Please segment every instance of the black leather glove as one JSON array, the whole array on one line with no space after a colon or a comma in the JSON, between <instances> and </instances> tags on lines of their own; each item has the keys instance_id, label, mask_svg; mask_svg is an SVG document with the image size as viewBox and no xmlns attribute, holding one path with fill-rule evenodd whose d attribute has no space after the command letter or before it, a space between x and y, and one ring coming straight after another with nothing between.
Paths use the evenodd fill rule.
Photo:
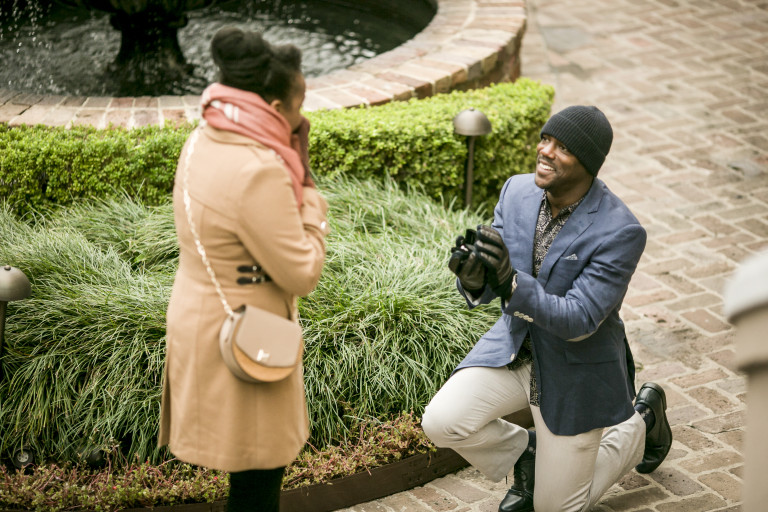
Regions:
<instances>
[{"instance_id":1,"label":"black leather glove","mask_svg":"<svg viewBox=\"0 0 768 512\"><path fill-rule=\"evenodd\" d=\"M479 260L473 243L475 242L475 231L468 229L465 236L461 236L457 237L455 246L451 250L451 254L448 265L451 271L456 274L464 290L475 296L479 295L485 286L486 282L486 268Z\"/></svg>"},{"instance_id":2,"label":"black leather glove","mask_svg":"<svg viewBox=\"0 0 768 512\"><path fill-rule=\"evenodd\" d=\"M508 251L500 234L492 227L480 225L477 231L477 241L475 245L475 250L478 256L478 260L483 263L487 271L487 281L495 294L506 301L512 294L512 283L516 272L511 265Z\"/></svg>"}]
</instances>

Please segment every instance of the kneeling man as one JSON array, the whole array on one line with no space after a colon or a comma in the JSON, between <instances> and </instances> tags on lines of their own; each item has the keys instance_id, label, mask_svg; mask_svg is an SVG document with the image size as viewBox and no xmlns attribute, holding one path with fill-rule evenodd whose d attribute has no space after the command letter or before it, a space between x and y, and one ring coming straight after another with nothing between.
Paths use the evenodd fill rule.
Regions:
<instances>
[{"instance_id":1,"label":"kneeling man","mask_svg":"<svg viewBox=\"0 0 768 512\"><path fill-rule=\"evenodd\" d=\"M457 286L470 308L500 298L502 315L495 325L482 337L427 406L421 424L436 446L452 448L494 482L503 479L514 467L514 483L499 506L499 512L556 512L587 511L624 474L634 467L641 473L652 472L664 460L671 446L672 433L665 414L666 397L660 385L646 382L635 395L633 359L619 312L630 281L646 244L646 231L621 200L596 176L612 144L613 131L605 115L597 107L572 106L552 116L542 128L535 173L510 177L502 189L491 226L480 226L458 238L448 265L457 276ZM530 431L501 418L530 406L535 429Z\"/></svg>"}]
</instances>

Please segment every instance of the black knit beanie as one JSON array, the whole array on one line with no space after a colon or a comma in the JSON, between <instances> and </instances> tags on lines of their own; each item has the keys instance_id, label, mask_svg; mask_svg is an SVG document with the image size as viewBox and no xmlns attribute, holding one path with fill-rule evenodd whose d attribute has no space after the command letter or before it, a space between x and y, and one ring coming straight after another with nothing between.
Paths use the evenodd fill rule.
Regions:
<instances>
[{"instance_id":1,"label":"black knit beanie","mask_svg":"<svg viewBox=\"0 0 768 512\"><path fill-rule=\"evenodd\" d=\"M610 149L613 137L611 125L604 114L597 108L593 106L570 106L551 117L545 124L539 135L549 135L557 139L565 145L568 149L580 162L591 175L596 176Z\"/></svg>"}]
</instances>

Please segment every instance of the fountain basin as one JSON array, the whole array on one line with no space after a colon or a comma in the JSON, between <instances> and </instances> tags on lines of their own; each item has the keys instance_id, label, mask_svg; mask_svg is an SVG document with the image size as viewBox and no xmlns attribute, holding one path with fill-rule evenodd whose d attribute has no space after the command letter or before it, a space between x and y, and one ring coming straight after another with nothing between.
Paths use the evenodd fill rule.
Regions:
<instances>
[{"instance_id":1,"label":"fountain basin","mask_svg":"<svg viewBox=\"0 0 768 512\"><path fill-rule=\"evenodd\" d=\"M347 68L309 79L305 110L331 109L380 104L413 98L422 98L456 89L465 90L500 81L516 79L520 74L519 51L526 24L525 4L523 0L432 0L438 11L425 29L399 47ZM44 124L52 126L68 126L86 124L102 128L111 124L128 128L139 126L192 121L200 117L198 95L122 97L90 96L86 97L39 95L19 92L0 88L0 121L12 124Z\"/></svg>"},{"instance_id":2,"label":"fountain basin","mask_svg":"<svg viewBox=\"0 0 768 512\"><path fill-rule=\"evenodd\" d=\"M176 85L193 74L194 66L187 62L179 42L178 30L188 24L187 12L209 6L215 0L165 0L161 3L148 0L55 0L59 4L87 11L108 13L110 25L119 31L121 35L119 51L114 59L106 68L108 72L98 82L113 81L115 91L125 94L166 93L176 93ZM85 44L81 35L77 40L81 47ZM78 23L83 24L91 21L86 19Z\"/></svg>"}]
</instances>

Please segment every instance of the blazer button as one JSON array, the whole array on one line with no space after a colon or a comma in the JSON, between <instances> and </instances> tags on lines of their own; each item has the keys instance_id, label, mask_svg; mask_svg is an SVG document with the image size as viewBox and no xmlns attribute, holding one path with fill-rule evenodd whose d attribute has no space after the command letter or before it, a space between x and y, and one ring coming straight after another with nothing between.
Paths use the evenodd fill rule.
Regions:
<instances>
[{"instance_id":1,"label":"blazer button","mask_svg":"<svg viewBox=\"0 0 768 512\"><path fill-rule=\"evenodd\" d=\"M520 312L518 311L516 311L512 314L516 317L520 317L522 316Z\"/></svg>"}]
</instances>

